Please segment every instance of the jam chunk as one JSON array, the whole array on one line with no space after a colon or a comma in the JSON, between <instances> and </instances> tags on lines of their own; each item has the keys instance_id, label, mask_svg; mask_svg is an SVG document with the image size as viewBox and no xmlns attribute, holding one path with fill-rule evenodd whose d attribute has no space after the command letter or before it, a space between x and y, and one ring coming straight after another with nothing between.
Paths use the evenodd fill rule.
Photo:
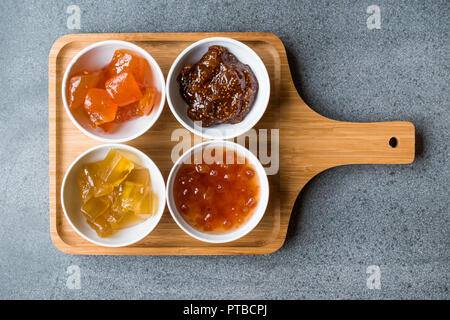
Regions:
<instances>
[{"instance_id":1,"label":"jam chunk","mask_svg":"<svg viewBox=\"0 0 450 320\"><path fill-rule=\"evenodd\" d=\"M97 233L101 237L106 237L112 234L112 228L110 223L106 220L105 215L110 209L111 202L107 195L103 197L92 198L83 205L81 209L82 214L86 217L87 222Z\"/></svg>"},{"instance_id":2,"label":"jam chunk","mask_svg":"<svg viewBox=\"0 0 450 320\"><path fill-rule=\"evenodd\" d=\"M80 192L81 198L84 203L93 197L99 197L107 194L113 192L113 186L104 182L98 175L99 167L100 162L94 162L85 164L78 175L77 180Z\"/></svg>"},{"instance_id":3,"label":"jam chunk","mask_svg":"<svg viewBox=\"0 0 450 320\"><path fill-rule=\"evenodd\" d=\"M116 211L112 208L110 211L105 214L105 217L108 222L116 229L120 226L120 224L128 213L121 211Z\"/></svg>"},{"instance_id":4,"label":"jam chunk","mask_svg":"<svg viewBox=\"0 0 450 320\"><path fill-rule=\"evenodd\" d=\"M138 215L145 215L152 214L156 213L157 206L157 198L152 192L151 181L150 174L147 168L138 168L133 170L131 174L127 177L126 181L128 181L143 185L145 186L145 190L141 200L134 208L134 213Z\"/></svg>"},{"instance_id":5,"label":"jam chunk","mask_svg":"<svg viewBox=\"0 0 450 320\"><path fill-rule=\"evenodd\" d=\"M81 208L81 211L87 219L93 221L98 217L105 214L107 210L108 210L110 206L110 202L108 198L106 197L98 197L96 198L92 198L85 203Z\"/></svg>"},{"instance_id":6,"label":"jam chunk","mask_svg":"<svg viewBox=\"0 0 450 320\"><path fill-rule=\"evenodd\" d=\"M148 189L143 196L140 202L136 207L134 213L139 216L140 215L145 215L152 214L153 212L152 207L153 203L153 199L152 194Z\"/></svg>"},{"instance_id":7,"label":"jam chunk","mask_svg":"<svg viewBox=\"0 0 450 320\"><path fill-rule=\"evenodd\" d=\"M144 216L141 216L143 217L136 215L132 214L128 214L123 216L119 223L113 223L115 222L110 223L111 226L113 230L117 230L130 227L140 223L146 220L148 218Z\"/></svg>"},{"instance_id":8,"label":"jam chunk","mask_svg":"<svg viewBox=\"0 0 450 320\"><path fill-rule=\"evenodd\" d=\"M132 103L132 104L125 106L119 108L114 121L117 123L125 122L135 118L143 115L139 107L139 103L137 102Z\"/></svg>"},{"instance_id":9,"label":"jam chunk","mask_svg":"<svg viewBox=\"0 0 450 320\"><path fill-rule=\"evenodd\" d=\"M99 168L98 174L101 179L107 184L109 184L115 187L119 185L129 174L134 168L134 163L126 158L115 149L111 149L105 158L102 162Z\"/></svg>"},{"instance_id":10,"label":"jam chunk","mask_svg":"<svg viewBox=\"0 0 450 320\"><path fill-rule=\"evenodd\" d=\"M148 64L147 60L135 53L129 50L124 49L120 49L115 51L114 55L110 63L107 68L108 77L113 77L123 72L131 72L136 80L139 86L144 87L148 86L148 80L151 74L151 70Z\"/></svg>"},{"instance_id":11,"label":"jam chunk","mask_svg":"<svg viewBox=\"0 0 450 320\"><path fill-rule=\"evenodd\" d=\"M147 215L152 213L151 206L152 208L152 198L150 174L147 168L135 168L119 187L113 206L113 210L117 213L121 213L120 215L128 214Z\"/></svg>"},{"instance_id":12,"label":"jam chunk","mask_svg":"<svg viewBox=\"0 0 450 320\"><path fill-rule=\"evenodd\" d=\"M139 102L138 106L143 115L149 115L153 108L156 98L157 92L156 88L152 87L148 87L147 89L146 87L144 94L142 98Z\"/></svg>"},{"instance_id":13,"label":"jam chunk","mask_svg":"<svg viewBox=\"0 0 450 320\"><path fill-rule=\"evenodd\" d=\"M137 207L134 213L138 216L141 217L145 217L149 215L155 215L158 209L158 198L156 194L154 193L149 189L143 197L141 201Z\"/></svg>"},{"instance_id":14,"label":"jam chunk","mask_svg":"<svg viewBox=\"0 0 450 320\"><path fill-rule=\"evenodd\" d=\"M113 210L116 211L130 213L134 213L136 210L147 190L146 189L145 185L136 183L130 181L126 181L119 186L118 196L117 196L113 205Z\"/></svg>"},{"instance_id":15,"label":"jam chunk","mask_svg":"<svg viewBox=\"0 0 450 320\"><path fill-rule=\"evenodd\" d=\"M105 90L96 88L92 88L88 90L84 103L84 108L90 120L94 127L96 127L105 123L113 121L115 118L118 106L111 98Z\"/></svg>"},{"instance_id":16,"label":"jam chunk","mask_svg":"<svg viewBox=\"0 0 450 320\"><path fill-rule=\"evenodd\" d=\"M127 176L126 181L132 182L146 186L146 187L150 187L150 176L149 172L147 168L137 167Z\"/></svg>"},{"instance_id":17,"label":"jam chunk","mask_svg":"<svg viewBox=\"0 0 450 320\"><path fill-rule=\"evenodd\" d=\"M68 85L67 94L67 98L70 110L74 110L77 109L84 104L85 98L89 88L94 88L100 85L102 80L104 76L102 71L91 72L85 71L80 74L72 76L69 81Z\"/></svg>"},{"instance_id":18,"label":"jam chunk","mask_svg":"<svg viewBox=\"0 0 450 320\"><path fill-rule=\"evenodd\" d=\"M84 165L81 170L77 177L77 181L81 196L82 202L86 202L95 195L96 191L95 190L95 178L94 178L96 167L95 163L89 163Z\"/></svg>"},{"instance_id":19,"label":"jam chunk","mask_svg":"<svg viewBox=\"0 0 450 320\"><path fill-rule=\"evenodd\" d=\"M95 230L100 237L107 237L111 235L112 235L113 231L111 224L106 219L103 215L102 215L93 220L87 220L88 225Z\"/></svg>"},{"instance_id":20,"label":"jam chunk","mask_svg":"<svg viewBox=\"0 0 450 320\"><path fill-rule=\"evenodd\" d=\"M108 132L110 132L114 127L114 122L109 122L105 123L99 126L99 127L103 129L103 131ZM116 117L117 119L117 115L116 113Z\"/></svg>"},{"instance_id":21,"label":"jam chunk","mask_svg":"<svg viewBox=\"0 0 450 320\"><path fill-rule=\"evenodd\" d=\"M106 89L113 100L119 107L128 105L132 103L140 100L143 96L141 91L132 73L128 72L123 72L107 80L105 84Z\"/></svg>"}]
</instances>

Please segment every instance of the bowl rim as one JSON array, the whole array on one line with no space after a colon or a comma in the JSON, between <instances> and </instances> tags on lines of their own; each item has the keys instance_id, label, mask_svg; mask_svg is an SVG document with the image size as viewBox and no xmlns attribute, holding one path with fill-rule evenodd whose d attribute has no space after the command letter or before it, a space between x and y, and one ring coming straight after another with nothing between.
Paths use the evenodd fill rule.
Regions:
<instances>
[{"instance_id":1,"label":"bowl rim","mask_svg":"<svg viewBox=\"0 0 450 320\"><path fill-rule=\"evenodd\" d=\"M167 102L172 113L181 125L188 130L193 133L207 139L224 140L234 138L246 132L255 126L263 116L269 103L270 97L270 78L266 67L264 63L257 53L251 48L245 44L237 40L227 37L208 37L195 42L184 49L177 57L172 64L167 76L166 85ZM218 136L201 131L203 130L198 130L196 125L193 127L184 121L178 114L173 103L172 104L170 85L174 76L174 71L183 57L187 55L191 50L200 45L210 42L216 42L218 41L231 43L246 51L250 54L262 71L264 80L267 80L268 88L265 92L264 97L264 106L249 124L249 126L234 133L230 129L230 133ZM260 94L261 90L258 90L258 94ZM253 102L253 108L255 102Z\"/></svg>"},{"instance_id":2,"label":"bowl rim","mask_svg":"<svg viewBox=\"0 0 450 320\"><path fill-rule=\"evenodd\" d=\"M253 230L259 223L265 214L267 209L270 193L270 188L267 175L264 168L259 160L251 151L239 144L231 141L223 140L211 140L197 144L186 151L175 163L171 169L166 184L166 203L172 217L180 228L190 236L198 240L209 243L228 243L239 239L243 237ZM205 235L207 237L203 237L193 233L180 222L181 219L188 225L190 224L181 216L176 207L173 208L170 202L171 197L170 194L173 188L173 181L180 167L180 163L184 160L184 158L196 150L211 144L223 144L225 148L230 146L245 156L255 168L260 178L260 197L258 206L255 210L252 215L259 215L256 219L252 221L252 225L246 228L242 228L248 226L251 220L250 219L238 228L228 233L222 233L216 234L203 232L191 226L191 228L195 230L201 235ZM222 240L220 239L214 239L215 236L223 237L234 232L235 235ZM236 233L235 232L241 229L241 232ZM265 174L260 175L261 171Z\"/></svg>"},{"instance_id":3,"label":"bowl rim","mask_svg":"<svg viewBox=\"0 0 450 320\"><path fill-rule=\"evenodd\" d=\"M118 143L127 142L135 139L147 132L156 122L159 118L165 105L166 93L166 87L165 78L158 63L148 51L131 42L119 40L107 40L96 42L84 48L74 56L66 68L63 77L61 85L61 95L65 111L74 125L83 133L87 136L102 142L111 143ZM161 101L158 110L143 128L135 134L125 138L116 139L101 137L88 131L82 126L79 123L72 114L67 102L66 91L66 86L70 72L77 61L85 54L92 49L109 44L113 44L131 47L133 51L136 51L140 54L150 63L152 72L156 72L161 81ZM154 65L157 68L153 68Z\"/></svg>"},{"instance_id":4,"label":"bowl rim","mask_svg":"<svg viewBox=\"0 0 450 320\"><path fill-rule=\"evenodd\" d=\"M166 204L166 191L165 193L166 185L160 170L150 157L138 149L128 145L122 144L103 144L101 145L95 146L85 151L74 160L66 171L61 185L60 196L61 205L65 218L76 232L79 235L86 240L96 245L113 248L120 247L124 247L138 242L149 235L156 227L159 223L162 216L165 210ZM104 148L110 148L125 149L131 153L135 153L152 163L157 169L157 174L162 180L164 188L162 205L154 216L156 218L156 222L153 227L148 230L148 232L144 232L143 236L131 241L124 242L119 244L108 244L102 243L88 237L74 225L66 210L64 199L64 191L69 174L73 169L74 166L83 158L87 155L99 149L103 149Z\"/></svg>"}]
</instances>

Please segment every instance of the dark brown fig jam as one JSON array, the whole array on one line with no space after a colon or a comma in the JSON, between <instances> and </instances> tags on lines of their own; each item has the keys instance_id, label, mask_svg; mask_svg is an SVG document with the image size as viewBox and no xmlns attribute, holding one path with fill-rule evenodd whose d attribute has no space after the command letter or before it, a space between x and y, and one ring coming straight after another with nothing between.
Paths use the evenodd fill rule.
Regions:
<instances>
[{"instance_id":1,"label":"dark brown fig jam","mask_svg":"<svg viewBox=\"0 0 450 320\"><path fill-rule=\"evenodd\" d=\"M216 45L210 47L200 60L195 65L188 65L184 67L178 77L182 97L187 102L188 106L187 115L194 121L201 121L202 126L207 127L223 123L228 123L232 124L241 122L249 112L256 97L258 90L258 82L250 67L242 63L224 47Z\"/></svg>"}]
</instances>

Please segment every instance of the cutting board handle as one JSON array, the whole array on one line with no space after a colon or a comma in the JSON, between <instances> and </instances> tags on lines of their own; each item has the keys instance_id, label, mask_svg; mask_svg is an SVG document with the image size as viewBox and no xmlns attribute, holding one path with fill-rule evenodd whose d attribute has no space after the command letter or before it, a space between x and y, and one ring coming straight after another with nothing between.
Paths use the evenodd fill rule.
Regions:
<instances>
[{"instance_id":1,"label":"cutting board handle","mask_svg":"<svg viewBox=\"0 0 450 320\"><path fill-rule=\"evenodd\" d=\"M313 153L324 161L333 166L351 164L404 164L413 162L415 154L415 129L413 123L404 121L369 123L355 123L338 121L327 119L327 121L320 121L324 124L323 129L314 143L315 145L314 149L319 151Z\"/></svg>"}]
</instances>

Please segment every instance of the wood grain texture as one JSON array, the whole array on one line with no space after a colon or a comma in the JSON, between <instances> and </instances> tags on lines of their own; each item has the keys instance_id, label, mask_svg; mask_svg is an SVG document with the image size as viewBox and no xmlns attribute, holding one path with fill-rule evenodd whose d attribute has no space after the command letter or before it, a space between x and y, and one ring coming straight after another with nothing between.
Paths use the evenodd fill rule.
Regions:
<instances>
[{"instance_id":1,"label":"wood grain texture","mask_svg":"<svg viewBox=\"0 0 450 320\"><path fill-rule=\"evenodd\" d=\"M308 107L299 96L292 81L285 50L281 40L271 33L189 33L143 34L76 34L63 36L54 43L49 56L49 140L50 148L50 231L53 242L61 251L73 254L168 255L247 254L265 254L273 252L281 247L285 239L293 204L299 192L308 181L320 172L335 166L351 164L394 164L409 163L414 160L414 126L408 122L356 123L335 121L321 116ZM149 51L159 64L165 76L177 55L190 44L201 39L215 36L225 36L244 42L257 52L266 65L271 81L271 96L266 113L255 128L268 129L280 129L280 169L278 174L269 177L271 191L269 206L263 219L253 231L241 239L227 244L207 244L190 237L177 226L166 209L160 222L153 232L143 240L131 246L120 248L105 248L94 245L78 236L65 219L60 202L60 187L65 171L75 158L84 151L100 143L83 135L71 122L65 112L61 98L61 81L66 67L78 51L95 42L112 39L130 41ZM146 134L128 143L149 155L158 166L166 180L172 164L169 153L177 141L170 141L173 129L182 128L173 116L166 104L160 119ZM399 143L395 149L389 145L389 141L394 136Z\"/></svg>"}]
</instances>

